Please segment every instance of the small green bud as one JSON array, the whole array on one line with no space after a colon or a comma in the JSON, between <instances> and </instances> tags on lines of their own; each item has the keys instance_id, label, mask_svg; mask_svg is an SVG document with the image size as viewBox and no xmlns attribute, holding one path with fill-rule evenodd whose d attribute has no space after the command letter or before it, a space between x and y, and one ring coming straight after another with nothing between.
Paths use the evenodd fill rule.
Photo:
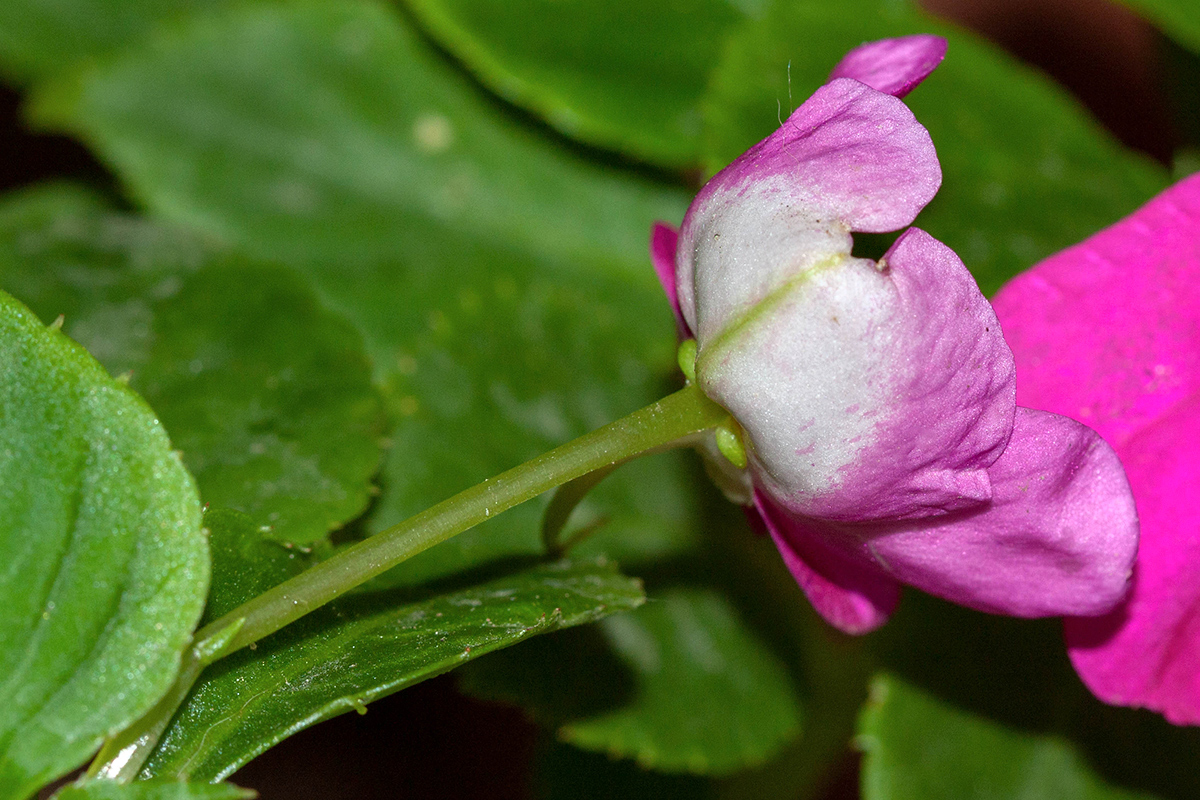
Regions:
<instances>
[{"instance_id":1,"label":"small green bud","mask_svg":"<svg viewBox=\"0 0 1200 800\"><path fill-rule=\"evenodd\" d=\"M695 339L687 339L680 344L677 353L677 360L680 368L689 383L695 383L695 367L697 355L697 345Z\"/></svg>"},{"instance_id":2,"label":"small green bud","mask_svg":"<svg viewBox=\"0 0 1200 800\"><path fill-rule=\"evenodd\" d=\"M740 469L745 469L747 465L747 456L741 426L731 417L715 429L715 439L719 451L731 464Z\"/></svg>"}]
</instances>

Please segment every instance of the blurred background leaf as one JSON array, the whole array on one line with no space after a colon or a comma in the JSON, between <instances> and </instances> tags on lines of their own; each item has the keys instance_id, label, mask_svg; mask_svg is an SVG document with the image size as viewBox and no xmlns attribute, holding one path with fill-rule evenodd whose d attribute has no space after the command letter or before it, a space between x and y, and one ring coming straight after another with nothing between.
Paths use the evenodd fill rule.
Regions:
<instances>
[{"instance_id":1,"label":"blurred background leaf","mask_svg":"<svg viewBox=\"0 0 1200 800\"><path fill-rule=\"evenodd\" d=\"M670 772L725 775L765 762L799 732L800 710L788 674L775 655L748 630L721 594L690 588L673 588L655 594L647 605L634 613L610 618L593 628L542 639L478 663L464 675L470 690L486 697L519 702L541 720L555 728L561 740L614 757L633 758L644 767Z\"/></svg>"},{"instance_id":2,"label":"blurred background leaf","mask_svg":"<svg viewBox=\"0 0 1200 800\"><path fill-rule=\"evenodd\" d=\"M196 479L204 502L238 509L252 516L274 539L313 544L365 510L380 461L385 417L358 331L320 306L301 276L284 268L262 264L206 244L196 236L122 212L77 187L55 185L8 197L0 206L0 283L19 295L47 322L64 315L64 330L82 344L114 374L128 373L130 382L154 408Z\"/></svg>"},{"instance_id":3,"label":"blurred background leaf","mask_svg":"<svg viewBox=\"0 0 1200 800\"><path fill-rule=\"evenodd\" d=\"M583 0L405 0L424 28L498 95L532 111L565 135L670 168L693 167L701 162L701 104L713 64L717 61L729 32L761 10L762 0L621 0L604 4Z\"/></svg>"},{"instance_id":4,"label":"blurred background leaf","mask_svg":"<svg viewBox=\"0 0 1200 800\"><path fill-rule=\"evenodd\" d=\"M965 712L893 677L882 674L873 681L870 700L862 717L858 743L865 753L862 781L863 800L960 800L968 797L980 800L1006 800L1017 797L1033 800L1154 800L1153 796L1113 787L1096 776L1069 745L1055 738L1027 735Z\"/></svg>"}]
</instances>

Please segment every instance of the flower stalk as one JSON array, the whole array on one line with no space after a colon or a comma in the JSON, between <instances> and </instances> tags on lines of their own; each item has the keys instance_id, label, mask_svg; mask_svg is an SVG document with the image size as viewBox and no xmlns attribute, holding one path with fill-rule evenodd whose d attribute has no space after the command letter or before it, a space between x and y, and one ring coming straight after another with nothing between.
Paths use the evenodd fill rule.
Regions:
<instances>
[{"instance_id":1,"label":"flower stalk","mask_svg":"<svg viewBox=\"0 0 1200 800\"><path fill-rule=\"evenodd\" d=\"M604 475L633 458L695 443L700 435L728 419L728 412L706 397L694 384L646 407L483 482L353 546L251 600L200 629L185 652L176 683L159 704L144 717L106 743L89 769L89 776L126 782L135 778L204 667L267 636L413 556L545 492L594 473Z\"/></svg>"}]
</instances>

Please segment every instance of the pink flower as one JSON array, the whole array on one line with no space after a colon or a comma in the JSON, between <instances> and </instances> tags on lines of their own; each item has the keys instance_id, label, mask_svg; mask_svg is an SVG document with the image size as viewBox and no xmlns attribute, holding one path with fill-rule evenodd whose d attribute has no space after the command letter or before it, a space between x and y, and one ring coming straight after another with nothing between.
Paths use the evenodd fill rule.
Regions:
<instances>
[{"instance_id":1,"label":"pink flower","mask_svg":"<svg viewBox=\"0 0 1200 800\"><path fill-rule=\"evenodd\" d=\"M941 185L940 169L930 136L898 98L934 70L945 52L945 41L927 35L864 44L847 55L829 80L774 133L713 178L692 202L679 234L660 224L652 237L652 258L685 333L696 339L695 381L708 396L729 410L744 434L746 469L725 463L723 486L738 488L761 516L788 567L818 612L841 630L861 634L883 623L897 604L902 582L975 609L1018 616L1095 615L1111 609L1125 593L1136 548L1137 523L1125 475L1113 451L1091 429L1058 415L1015 407L1014 363L994 313L955 253L920 229L907 229L879 263L851 256L851 232L889 232L909 225Z\"/></svg>"},{"instance_id":2,"label":"pink flower","mask_svg":"<svg viewBox=\"0 0 1200 800\"><path fill-rule=\"evenodd\" d=\"M994 301L1017 359L1019 402L1072 417L1094 427L1120 453L1133 488L1143 533L1129 599L1105 617L1066 620L1066 633L1071 659L1089 689L1106 702L1152 708L1174 723L1200 724L1200 176L1192 176L1169 189L1129 217L1083 242L1046 260L1008 284Z\"/></svg>"}]
</instances>

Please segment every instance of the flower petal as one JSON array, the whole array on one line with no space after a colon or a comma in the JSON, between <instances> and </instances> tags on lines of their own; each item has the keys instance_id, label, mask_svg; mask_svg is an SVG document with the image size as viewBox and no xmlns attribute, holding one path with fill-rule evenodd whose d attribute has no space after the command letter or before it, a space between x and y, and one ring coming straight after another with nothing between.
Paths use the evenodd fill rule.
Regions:
<instances>
[{"instance_id":1,"label":"flower petal","mask_svg":"<svg viewBox=\"0 0 1200 800\"><path fill-rule=\"evenodd\" d=\"M992 503L984 510L876 528L863 544L896 579L954 602L984 611L1024 617L1100 614L1111 610L1126 592L1137 548L1137 518L1125 474L1115 453L1092 429L1058 415L1019 407L1008 446L989 471L993 489Z\"/></svg>"},{"instance_id":2,"label":"flower petal","mask_svg":"<svg viewBox=\"0 0 1200 800\"><path fill-rule=\"evenodd\" d=\"M661 222L655 222L652 230L650 248L652 264L673 311L681 338L690 338L691 334L681 312L676 288L675 263L678 238L678 231L671 225Z\"/></svg>"},{"instance_id":3,"label":"flower petal","mask_svg":"<svg viewBox=\"0 0 1200 800\"><path fill-rule=\"evenodd\" d=\"M700 340L714 337L773 292L803 272L850 253L850 231L878 232L895 230L910 223L938 189L942 175L930 136L901 101L851 79L837 79L818 90L776 132L748 151L706 184L689 208L681 229L676 267L679 301L685 318Z\"/></svg>"},{"instance_id":4,"label":"flower petal","mask_svg":"<svg viewBox=\"0 0 1200 800\"><path fill-rule=\"evenodd\" d=\"M1200 389L1200 178L1199 174L1174 185L1131 216L1075 246L1050 257L1002 288L993 303L1018 361L1018 404L1064 414L1094 428L1121 452L1122 442Z\"/></svg>"},{"instance_id":5,"label":"flower petal","mask_svg":"<svg viewBox=\"0 0 1200 800\"><path fill-rule=\"evenodd\" d=\"M706 394L729 410L747 432L754 483L795 515L843 521L914 518L977 506L991 497L987 469L1006 445L1014 411L1012 359L990 307L955 253L924 232L913 228L900 237L884 259L885 270L855 258L811 273L756 311L753 322L714 342L701 343L696 375Z\"/></svg>"},{"instance_id":6,"label":"flower petal","mask_svg":"<svg viewBox=\"0 0 1200 800\"><path fill-rule=\"evenodd\" d=\"M756 506L787 567L818 613L832 625L849 634L864 634L877 628L887 621L899 602L900 586L895 580L883 574L869 562L844 555L829 547L820 536L808 530L804 522L792 517L773 503L770 498L758 493L755 498Z\"/></svg>"},{"instance_id":7,"label":"flower petal","mask_svg":"<svg viewBox=\"0 0 1200 800\"><path fill-rule=\"evenodd\" d=\"M1127 442L1122 453L1142 521L1143 536L1131 595L1126 604L1100 619L1068 619L1065 625L1070 657L1082 679L1096 695L1106 702L1152 708L1176 724L1200 724L1200 500L1200 395L1195 395Z\"/></svg>"},{"instance_id":8,"label":"flower petal","mask_svg":"<svg viewBox=\"0 0 1200 800\"><path fill-rule=\"evenodd\" d=\"M907 36L866 43L850 51L831 73L830 79L843 78L855 79L878 91L902 98L928 76L941 62L946 55L947 41L941 37L925 34Z\"/></svg>"},{"instance_id":9,"label":"flower petal","mask_svg":"<svg viewBox=\"0 0 1200 800\"><path fill-rule=\"evenodd\" d=\"M1141 547L1131 599L1117 611L1099 620L1069 620L1066 629L1069 651L1082 680L1107 702L1150 707L1176 722L1200 724L1200 494L1200 436L1197 425L1200 397L1200 176L1192 176L1171 187L1130 216L1082 243L1047 259L1003 288L994 301L1019 365L1018 399L1024 404L1065 414L1096 428L1124 459L1141 517Z\"/></svg>"}]
</instances>

